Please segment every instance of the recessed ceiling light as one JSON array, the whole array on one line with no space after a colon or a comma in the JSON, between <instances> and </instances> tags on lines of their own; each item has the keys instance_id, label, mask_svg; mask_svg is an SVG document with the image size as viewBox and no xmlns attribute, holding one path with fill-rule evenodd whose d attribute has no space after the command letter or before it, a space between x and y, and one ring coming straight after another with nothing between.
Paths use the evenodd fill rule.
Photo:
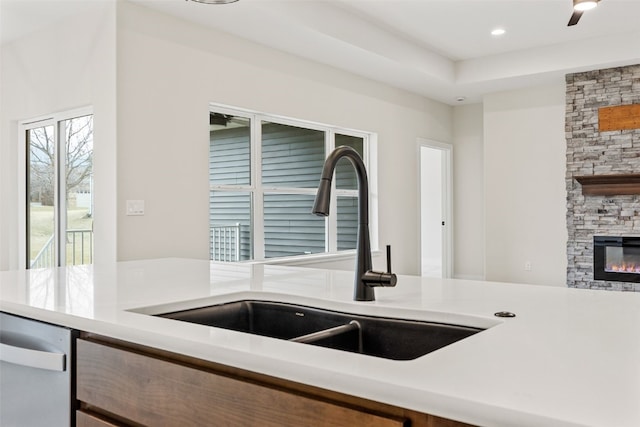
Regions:
<instances>
[{"instance_id":1,"label":"recessed ceiling light","mask_svg":"<svg viewBox=\"0 0 640 427\"><path fill-rule=\"evenodd\" d=\"M466 100L466 97L464 96L458 96L457 98L456 96L456 101L458 102L462 102Z\"/></svg>"},{"instance_id":2,"label":"recessed ceiling light","mask_svg":"<svg viewBox=\"0 0 640 427\"><path fill-rule=\"evenodd\" d=\"M227 4L236 2L239 0L190 0L192 1L200 3L209 4Z\"/></svg>"},{"instance_id":3,"label":"recessed ceiling light","mask_svg":"<svg viewBox=\"0 0 640 427\"><path fill-rule=\"evenodd\" d=\"M502 28L497 28L493 30L492 29L491 34L494 36L498 36L502 35L506 33L506 30Z\"/></svg>"},{"instance_id":4,"label":"recessed ceiling light","mask_svg":"<svg viewBox=\"0 0 640 427\"><path fill-rule=\"evenodd\" d=\"M596 7L599 0L574 0L574 10L580 11L584 11L592 9Z\"/></svg>"}]
</instances>

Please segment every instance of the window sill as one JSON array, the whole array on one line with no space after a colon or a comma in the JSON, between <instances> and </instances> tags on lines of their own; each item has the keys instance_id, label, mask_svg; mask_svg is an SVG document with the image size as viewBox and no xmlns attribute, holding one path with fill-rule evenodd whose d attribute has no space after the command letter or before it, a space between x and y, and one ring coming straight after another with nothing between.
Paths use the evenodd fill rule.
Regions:
<instances>
[{"instance_id":1,"label":"window sill","mask_svg":"<svg viewBox=\"0 0 640 427\"><path fill-rule=\"evenodd\" d=\"M304 255L289 257L273 258L262 260L244 261L243 263L271 265L278 265L301 266L337 261L350 260L355 259L356 254L356 250L350 250L346 251L342 251L338 253L327 253ZM380 251L372 251L372 258L378 255Z\"/></svg>"}]
</instances>

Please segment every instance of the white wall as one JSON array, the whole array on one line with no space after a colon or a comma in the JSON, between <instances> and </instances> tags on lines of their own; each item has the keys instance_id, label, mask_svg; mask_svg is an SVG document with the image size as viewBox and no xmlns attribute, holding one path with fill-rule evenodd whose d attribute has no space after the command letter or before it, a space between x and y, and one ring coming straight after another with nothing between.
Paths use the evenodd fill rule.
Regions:
<instances>
[{"instance_id":1,"label":"white wall","mask_svg":"<svg viewBox=\"0 0 640 427\"><path fill-rule=\"evenodd\" d=\"M566 252L565 157L566 147L564 133L565 85L556 85L499 93L484 97L484 157L486 256L486 280L566 286ZM529 261L531 265L531 271L525 271L525 265Z\"/></svg>"},{"instance_id":2,"label":"white wall","mask_svg":"<svg viewBox=\"0 0 640 427\"><path fill-rule=\"evenodd\" d=\"M2 175L0 182L0 214L2 237L0 241L0 270L18 268L18 204L23 202L17 198L18 176L17 160L18 122L51 113L92 105L95 109L94 136L96 143L94 151L96 162L94 166L95 190L97 197L95 201L95 236L101 243L96 246L95 262L107 262L115 259L115 217L111 212L115 204L115 101L115 3L108 0L94 2L80 14L69 17L37 32L3 45L1 51L1 76L0 119L2 123L0 138L1 142L0 168Z\"/></svg>"},{"instance_id":3,"label":"white wall","mask_svg":"<svg viewBox=\"0 0 640 427\"><path fill-rule=\"evenodd\" d=\"M204 258L208 257L208 185L207 181L208 119L208 102L214 102L378 133L379 174L378 195L380 227L380 247L391 243L394 253L394 267L398 273L419 274L418 163L415 158L417 137L446 141L451 141L452 113L451 107L328 67L295 57L166 16L129 3L122 3L118 16L118 202L121 207L127 199L145 199L146 215L141 217L127 217L121 208L118 213L118 259L123 260L169 256Z\"/></svg>"},{"instance_id":4,"label":"white wall","mask_svg":"<svg viewBox=\"0 0 640 427\"><path fill-rule=\"evenodd\" d=\"M483 108L482 104L455 106L453 116L453 148L454 226L454 268L453 277L458 278L480 280L484 279L485 248L484 213L484 175L483 158L484 154L483 137Z\"/></svg>"}]
</instances>

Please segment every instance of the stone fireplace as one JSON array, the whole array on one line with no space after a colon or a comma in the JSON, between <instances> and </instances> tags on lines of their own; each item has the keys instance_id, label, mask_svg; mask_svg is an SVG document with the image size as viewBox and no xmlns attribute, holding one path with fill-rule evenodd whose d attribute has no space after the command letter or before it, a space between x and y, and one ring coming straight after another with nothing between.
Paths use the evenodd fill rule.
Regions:
<instances>
[{"instance_id":1,"label":"stone fireplace","mask_svg":"<svg viewBox=\"0 0 640 427\"><path fill-rule=\"evenodd\" d=\"M640 239L640 147L640 117L636 117L640 101L640 65L629 66L566 75L566 118L565 127L567 147L567 169L566 173L568 238L567 249L568 262L567 283L569 287L634 291L640 292L640 283L620 280L621 276L611 275L594 277L594 237L603 236L611 238L624 237L631 240ZM627 120L623 124L605 127L601 122L608 107L619 107L623 109Z\"/></svg>"}]
</instances>

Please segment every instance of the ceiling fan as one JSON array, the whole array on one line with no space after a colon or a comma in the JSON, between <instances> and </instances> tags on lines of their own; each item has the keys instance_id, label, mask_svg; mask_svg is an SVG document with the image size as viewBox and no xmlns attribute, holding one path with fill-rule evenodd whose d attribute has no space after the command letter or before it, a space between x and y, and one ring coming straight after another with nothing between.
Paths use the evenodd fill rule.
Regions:
<instances>
[{"instance_id":1,"label":"ceiling fan","mask_svg":"<svg viewBox=\"0 0 640 427\"><path fill-rule=\"evenodd\" d=\"M586 11L595 8L600 0L573 0L573 12L567 26L573 26L577 24L581 17L585 10Z\"/></svg>"}]
</instances>

